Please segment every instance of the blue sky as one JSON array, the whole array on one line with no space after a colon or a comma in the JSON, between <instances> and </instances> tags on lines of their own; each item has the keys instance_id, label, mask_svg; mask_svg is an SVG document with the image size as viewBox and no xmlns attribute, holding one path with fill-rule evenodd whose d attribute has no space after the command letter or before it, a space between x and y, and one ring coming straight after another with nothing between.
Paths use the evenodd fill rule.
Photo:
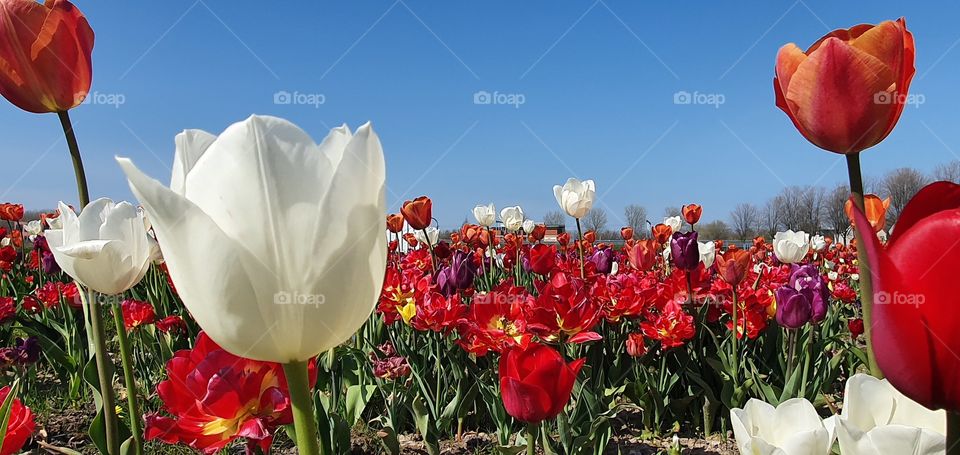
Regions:
<instances>
[{"instance_id":1,"label":"blue sky","mask_svg":"<svg viewBox=\"0 0 960 455\"><path fill-rule=\"evenodd\" d=\"M444 227L460 224L475 204L522 205L535 220L556 207L551 188L571 176L594 179L613 228L622 224L623 206L638 202L656 219L665 207L697 202L704 206L704 220L724 219L739 201L761 203L787 185L817 184L831 186L846 179L842 157L821 151L804 140L774 104L772 80L776 49L791 40L804 48L830 30L905 16L917 42L917 72L911 90L923 104L907 107L897 128L885 142L863 154L864 172L875 176L904 165L928 172L937 164L959 158L960 134L955 113L960 99L955 83L960 72L960 32L955 23L960 7L954 2L741 1L737 2L534 1L432 2L406 0L339 2L274 2L195 0L144 2L75 0L95 29L93 101L72 111L94 197L132 198L113 155L129 156L150 175L168 181L175 134L188 127L217 132L255 112L289 118L320 141L329 127L373 121L385 149L391 211L404 200L425 194L435 199L435 215ZM52 208L58 200L76 201L72 170L55 115L28 114L2 102L0 120L4 126L0 154L0 201L19 201L31 208ZM723 100L721 105L674 104L677 92L697 93L706 101ZM523 104L475 104L476 93L499 94L497 101ZM307 104L278 104L286 93Z\"/></svg>"}]
</instances>

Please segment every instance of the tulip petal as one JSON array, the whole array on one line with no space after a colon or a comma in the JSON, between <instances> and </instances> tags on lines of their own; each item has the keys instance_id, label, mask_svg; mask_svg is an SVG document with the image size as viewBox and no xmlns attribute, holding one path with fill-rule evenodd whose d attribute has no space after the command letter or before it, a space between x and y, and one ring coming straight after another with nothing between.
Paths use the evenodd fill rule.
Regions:
<instances>
[{"instance_id":1,"label":"tulip petal","mask_svg":"<svg viewBox=\"0 0 960 455\"><path fill-rule=\"evenodd\" d=\"M175 192L181 195L185 194L186 175L190 172L196 163L206 151L212 143L216 140L217 136L202 130L194 129L190 130L186 130L177 135L175 139L176 147L171 177L170 188Z\"/></svg>"},{"instance_id":2,"label":"tulip petal","mask_svg":"<svg viewBox=\"0 0 960 455\"><path fill-rule=\"evenodd\" d=\"M898 218L895 228L888 241L888 245L894 245L903 232L906 232L916 223L926 217L943 210L960 208L960 185L951 182L942 181L929 184L923 188L906 204Z\"/></svg>"},{"instance_id":3,"label":"tulip petal","mask_svg":"<svg viewBox=\"0 0 960 455\"><path fill-rule=\"evenodd\" d=\"M544 389L523 383L513 378L506 377L501 379L501 392L504 406L508 413L512 416L526 422L537 422L550 416L552 400L550 396Z\"/></svg>"},{"instance_id":4,"label":"tulip petal","mask_svg":"<svg viewBox=\"0 0 960 455\"><path fill-rule=\"evenodd\" d=\"M819 147L839 153L857 152L878 142L887 134L892 110L896 110L899 104L875 102L877 94L888 90L896 81L896 73L875 57L836 38L828 38L797 67L785 94L786 101L804 136Z\"/></svg>"}]
</instances>

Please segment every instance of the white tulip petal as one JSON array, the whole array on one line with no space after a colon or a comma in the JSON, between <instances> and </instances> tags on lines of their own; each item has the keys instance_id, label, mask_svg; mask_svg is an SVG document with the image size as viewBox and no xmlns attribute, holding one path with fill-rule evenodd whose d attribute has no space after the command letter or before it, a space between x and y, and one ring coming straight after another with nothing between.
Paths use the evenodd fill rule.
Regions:
<instances>
[{"instance_id":1,"label":"white tulip petal","mask_svg":"<svg viewBox=\"0 0 960 455\"><path fill-rule=\"evenodd\" d=\"M182 195L185 194L185 184L186 176L191 170L210 145L216 140L216 136L205 131L196 129L186 130L177 135L175 139L176 147L171 177L170 188L175 192Z\"/></svg>"}]
</instances>

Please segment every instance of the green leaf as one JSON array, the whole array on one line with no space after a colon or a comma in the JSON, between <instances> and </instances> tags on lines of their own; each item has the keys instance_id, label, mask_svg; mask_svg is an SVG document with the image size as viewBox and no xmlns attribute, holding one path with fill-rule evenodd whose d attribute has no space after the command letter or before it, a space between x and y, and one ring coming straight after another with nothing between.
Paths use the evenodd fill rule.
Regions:
<instances>
[{"instance_id":1,"label":"green leaf","mask_svg":"<svg viewBox=\"0 0 960 455\"><path fill-rule=\"evenodd\" d=\"M360 419L367 404L375 393L377 389L377 385L352 385L347 388L346 399L345 420L351 426L355 425Z\"/></svg>"},{"instance_id":2,"label":"green leaf","mask_svg":"<svg viewBox=\"0 0 960 455\"><path fill-rule=\"evenodd\" d=\"M396 431L392 427L386 426L380 430L381 442L387 452L391 455L399 455L401 450L400 445Z\"/></svg>"},{"instance_id":3,"label":"green leaf","mask_svg":"<svg viewBox=\"0 0 960 455\"><path fill-rule=\"evenodd\" d=\"M15 379L13 385L12 385L8 394L0 406L0 426L0 441L5 440L7 428L8 428L9 420L12 410L13 403L19 393L20 385L19 379Z\"/></svg>"}]
</instances>

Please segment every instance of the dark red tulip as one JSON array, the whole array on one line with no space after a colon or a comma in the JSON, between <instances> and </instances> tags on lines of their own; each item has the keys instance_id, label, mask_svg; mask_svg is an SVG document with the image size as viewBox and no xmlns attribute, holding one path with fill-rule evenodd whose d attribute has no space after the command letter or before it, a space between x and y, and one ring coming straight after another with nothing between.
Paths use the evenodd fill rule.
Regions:
<instances>
[{"instance_id":1,"label":"dark red tulip","mask_svg":"<svg viewBox=\"0 0 960 455\"><path fill-rule=\"evenodd\" d=\"M699 247L697 240L698 236L696 231L692 231L688 233L677 232L673 234L670 245L673 262L677 268L685 270L692 270L696 268L700 262Z\"/></svg>"},{"instance_id":2,"label":"dark red tulip","mask_svg":"<svg viewBox=\"0 0 960 455\"><path fill-rule=\"evenodd\" d=\"M957 272L960 268L957 240L960 236L960 185L947 182L935 182L920 190L902 211L894 231L886 245L881 245L866 216L855 206L855 225L866 249L874 287L872 311L871 336L878 365L891 384L908 397L929 408L960 412L960 359L956 354L960 349L960 312L955 310L960 288Z\"/></svg>"},{"instance_id":3,"label":"dark red tulip","mask_svg":"<svg viewBox=\"0 0 960 455\"><path fill-rule=\"evenodd\" d=\"M557 241L560 245L565 247L569 244L570 240L570 236L569 233L564 232L557 235Z\"/></svg>"},{"instance_id":4,"label":"dark red tulip","mask_svg":"<svg viewBox=\"0 0 960 455\"><path fill-rule=\"evenodd\" d=\"M861 335L864 333L864 324L863 319L858 318L848 320L848 328L850 332L853 339L857 339Z\"/></svg>"},{"instance_id":5,"label":"dark red tulip","mask_svg":"<svg viewBox=\"0 0 960 455\"><path fill-rule=\"evenodd\" d=\"M568 402L577 376L586 359L580 359L567 364L559 353L551 347L539 344L532 344L526 349L517 348L507 351L500 360L499 370L501 393L504 406L508 414L521 421L529 423L537 423L557 416Z\"/></svg>"},{"instance_id":6,"label":"dark red tulip","mask_svg":"<svg viewBox=\"0 0 960 455\"><path fill-rule=\"evenodd\" d=\"M554 268L556 264L557 250L555 245L538 244L531 248L529 254L529 265L531 270L535 273L542 275L548 275Z\"/></svg>"},{"instance_id":7,"label":"dark red tulip","mask_svg":"<svg viewBox=\"0 0 960 455\"><path fill-rule=\"evenodd\" d=\"M546 226L542 224L536 224L532 232L530 233L530 237L535 241L540 241L544 238L546 231Z\"/></svg>"},{"instance_id":8,"label":"dark red tulip","mask_svg":"<svg viewBox=\"0 0 960 455\"><path fill-rule=\"evenodd\" d=\"M432 220L432 200L426 196L422 196L410 201L405 201L401 209L401 212L408 225L413 229L418 230L423 230L431 224Z\"/></svg>"}]
</instances>

